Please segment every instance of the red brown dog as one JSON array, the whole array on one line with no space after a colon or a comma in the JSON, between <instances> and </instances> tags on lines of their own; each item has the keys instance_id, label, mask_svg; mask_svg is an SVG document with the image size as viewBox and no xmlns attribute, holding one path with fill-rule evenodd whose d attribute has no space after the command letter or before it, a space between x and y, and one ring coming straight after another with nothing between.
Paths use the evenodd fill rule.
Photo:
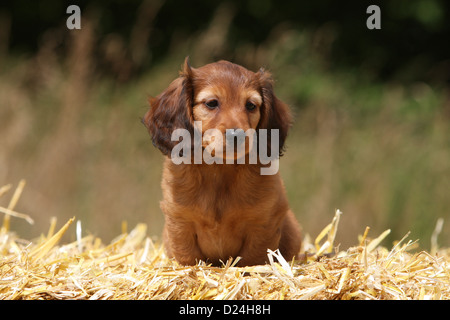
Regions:
<instances>
[{"instance_id":1,"label":"red brown dog","mask_svg":"<svg viewBox=\"0 0 450 320\"><path fill-rule=\"evenodd\" d=\"M216 264L227 261L231 257L240 257L239 266L262 264L268 262L267 249L279 250L287 261L291 260L299 253L301 242L301 230L289 207L283 183L278 172L272 175L262 175L260 169L266 166L258 159L257 163L207 164L203 162L199 164L187 163L175 164L171 158L171 152L178 142L171 139L175 129L185 129L194 136L194 121L201 121L202 134L209 129L219 129L225 139L202 139L202 151L209 144L223 144L224 148L227 142L226 129L256 129L278 129L279 137L278 150L271 150L270 138L267 143L270 151L281 155L288 130L291 124L291 115L287 106L274 95L271 75L262 70L254 73L241 66L225 61L221 61L193 69L186 58L181 75L171 83L167 89L155 98L150 99L150 108L143 120L152 138L153 144L168 156L165 161L162 181L163 199L161 208L165 215L164 244L167 254L183 265L194 265L200 260ZM250 149L246 147L245 151L247 156ZM226 157L235 156L228 153Z\"/></svg>"}]
</instances>

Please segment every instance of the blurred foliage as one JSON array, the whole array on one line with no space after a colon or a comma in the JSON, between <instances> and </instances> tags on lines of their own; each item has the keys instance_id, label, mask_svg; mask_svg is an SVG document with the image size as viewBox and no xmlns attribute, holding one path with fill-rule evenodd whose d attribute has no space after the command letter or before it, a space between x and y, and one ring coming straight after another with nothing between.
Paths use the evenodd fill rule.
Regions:
<instances>
[{"instance_id":1,"label":"blurred foliage","mask_svg":"<svg viewBox=\"0 0 450 320\"><path fill-rule=\"evenodd\" d=\"M226 57L231 60L240 60L233 48L245 45L260 45L269 39L276 28L286 28L298 30L322 30L320 39L316 39L318 46L323 42L328 46L320 53L328 57L328 67L332 69L355 68L381 79L397 78L402 81L426 80L431 81L450 81L450 47L448 39L450 32L450 3L444 0L344 1L323 0L318 1L231 0L224 2L204 0L178 1L173 0L87 1L69 1L45 0L39 1L15 0L0 4L2 18L11 20L9 46L12 52L35 53L52 30L65 26L65 10L69 4L79 4L83 14L94 17L96 30L99 37L97 45L101 47L113 39L116 50L122 50L123 57L130 65L130 72L138 74L164 59L177 42L199 35L215 19L222 19L229 15L229 30L224 30L226 47L218 48L212 45L213 59ZM369 32L365 26L368 15L365 10L372 4L376 4L381 8L382 30ZM111 65L101 63L106 58L99 55L96 61L102 66L101 71L111 70ZM227 11L221 18L215 15L217 8ZM67 29L63 34L59 34L58 45L63 45L63 39L67 33Z\"/></svg>"},{"instance_id":2,"label":"blurred foliage","mask_svg":"<svg viewBox=\"0 0 450 320\"><path fill-rule=\"evenodd\" d=\"M337 241L345 245L355 244L356 236L370 225L372 237L391 227L391 241L401 239L408 231L426 247L438 217L446 219L440 244L450 245L450 97L449 1L435 0L357 1L291 1L258 0L216 2L203 0L181 1L33 1L18 0L0 3L0 186L25 178L29 182L16 210L32 215L37 224L29 227L23 221L11 220L13 227L27 238L45 233L50 216L57 216L61 223L74 216L83 221L83 230L107 238L117 235L124 220L131 226L139 222L148 223L150 235L160 235L163 219L159 208L162 155L153 147L140 119L147 111L147 96L159 94L176 76L185 56L190 56L194 67L220 59L231 60L255 71L263 65L274 74L277 95L292 106L296 120L287 142L288 148L280 166L291 206L306 232L314 236L330 221L336 208L344 212ZM82 11L82 30L66 30L67 6L77 2ZM372 3L381 7L381 30L368 30L366 9ZM0 205L7 206L8 197L2 196Z\"/></svg>"}]
</instances>

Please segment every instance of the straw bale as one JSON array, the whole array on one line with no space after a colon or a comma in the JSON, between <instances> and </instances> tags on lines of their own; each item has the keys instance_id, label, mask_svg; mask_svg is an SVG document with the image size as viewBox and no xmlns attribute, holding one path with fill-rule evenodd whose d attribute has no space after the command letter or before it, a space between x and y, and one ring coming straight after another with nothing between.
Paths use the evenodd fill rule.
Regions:
<instances>
[{"instance_id":1,"label":"straw bale","mask_svg":"<svg viewBox=\"0 0 450 320\"><path fill-rule=\"evenodd\" d=\"M303 258L298 261L286 261L278 251L268 251L269 264L251 267L235 267L239 258L224 261L222 267L215 267L200 261L196 266L182 266L166 257L162 245L148 236L145 224L138 224L131 232L122 234L107 245L93 235L82 236L82 222L76 221L76 241L60 245L62 235L73 230L74 217L56 231L57 219L52 219L47 235L32 241L20 239L9 228L9 217L0 232L0 299L89 299L93 300L112 299L209 299L213 300L232 299L383 299L450 299L450 250L437 247L437 234L433 235L433 254L417 250L417 242L408 240L408 234L390 249L379 246L390 230L371 240L368 236L370 232L368 227L355 246L336 253L334 241L341 213L338 209L332 221L312 242L305 238ZM14 207L17 202L19 190L8 208L2 212L12 217L30 220L27 215L15 214ZM0 188L0 197L8 192L9 186Z\"/></svg>"}]
</instances>

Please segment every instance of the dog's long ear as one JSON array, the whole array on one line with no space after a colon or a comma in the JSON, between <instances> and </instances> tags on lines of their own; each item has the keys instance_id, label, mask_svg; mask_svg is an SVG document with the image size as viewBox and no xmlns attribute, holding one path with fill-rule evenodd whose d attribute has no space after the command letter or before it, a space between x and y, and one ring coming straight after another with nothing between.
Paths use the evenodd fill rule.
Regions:
<instances>
[{"instance_id":1,"label":"dog's long ear","mask_svg":"<svg viewBox=\"0 0 450 320\"><path fill-rule=\"evenodd\" d=\"M292 124L292 116L288 106L276 97L273 90L273 81L270 74L262 69L260 69L257 74L259 80L261 91L263 98L263 107L261 111L261 118L259 124L259 128L268 130L268 151L271 147L270 140L271 135L270 132L271 129L279 129L279 155L282 156L285 148L285 141L287 137L288 131Z\"/></svg>"},{"instance_id":2,"label":"dog's long ear","mask_svg":"<svg viewBox=\"0 0 450 320\"><path fill-rule=\"evenodd\" d=\"M172 132L176 129L180 128L187 129L193 137L193 118L192 114L193 98L193 89L192 85L193 69L190 67L188 58L186 58L180 76L172 82L166 90L156 97L149 99L150 109L146 114L142 120L151 135L153 144L165 155L170 155L172 148L179 142L175 141L171 141Z\"/></svg>"}]
</instances>

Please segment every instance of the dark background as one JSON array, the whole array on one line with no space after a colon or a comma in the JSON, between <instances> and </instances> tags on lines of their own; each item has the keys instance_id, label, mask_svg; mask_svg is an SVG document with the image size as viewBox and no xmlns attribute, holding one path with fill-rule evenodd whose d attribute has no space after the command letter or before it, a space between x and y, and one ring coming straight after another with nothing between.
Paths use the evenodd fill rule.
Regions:
<instances>
[{"instance_id":1,"label":"dark background","mask_svg":"<svg viewBox=\"0 0 450 320\"><path fill-rule=\"evenodd\" d=\"M132 76L138 75L165 58L176 41L188 38L208 28L217 8L221 6L232 14L226 41L227 47L214 58L218 59L224 56L234 60L240 60L233 48L246 44L258 45L268 40L274 28L284 25L296 30L314 30L328 25L335 37L328 53L331 58L328 62L329 68L348 68L363 64L381 81L394 78L404 81L424 80L437 82L450 80L450 70L448 65L450 46L447 37L450 33L449 13L450 5L447 1L430 0L398 1L283 1L264 0L238 1L209 1L205 0L177 1L36 1L17 0L4 3L0 6L3 19L9 20L9 34L7 45L12 54L32 54L37 52L49 30L60 29L69 15L64 10L71 4L77 4L84 14L94 18L99 44L105 36L116 34L129 43L131 34L139 21L145 35L142 40L145 53L140 61L135 63ZM378 5L382 12L382 30L370 32L364 27L368 16L365 9L372 4ZM67 49L62 35L57 47L62 55ZM104 66L97 71L108 73L108 67ZM126 56L132 60L132 52L127 52ZM60 32L68 34L68 29Z\"/></svg>"}]
</instances>

